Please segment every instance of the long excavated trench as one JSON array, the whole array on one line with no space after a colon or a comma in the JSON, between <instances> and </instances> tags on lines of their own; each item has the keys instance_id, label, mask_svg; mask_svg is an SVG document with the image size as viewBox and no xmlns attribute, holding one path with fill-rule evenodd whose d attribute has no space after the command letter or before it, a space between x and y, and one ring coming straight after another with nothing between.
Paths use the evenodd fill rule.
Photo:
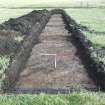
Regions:
<instances>
[{"instance_id":1,"label":"long excavated trench","mask_svg":"<svg viewBox=\"0 0 105 105\"><path fill-rule=\"evenodd\" d=\"M62 89L66 88L75 87L92 88L96 88L96 86L94 82L89 76L87 72L87 70L82 63L81 59L76 55L77 51L77 49L69 39L70 39L72 34L65 28L66 26L61 14L55 14L53 15L52 15L49 21L43 30L39 38L40 39L40 43L39 43L32 48L32 51L28 60L26 63L25 67L20 74L17 83L16 81L15 89L24 89L29 90L27 89L50 88L54 89L58 88L62 88Z\"/></svg>"}]
</instances>

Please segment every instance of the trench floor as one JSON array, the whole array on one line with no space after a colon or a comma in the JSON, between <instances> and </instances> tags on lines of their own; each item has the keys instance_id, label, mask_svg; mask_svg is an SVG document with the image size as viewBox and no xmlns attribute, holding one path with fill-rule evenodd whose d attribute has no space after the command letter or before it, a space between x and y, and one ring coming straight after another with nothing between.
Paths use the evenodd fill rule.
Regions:
<instances>
[{"instance_id":1,"label":"trench floor","mask_svg":"<svg viewBox=\"0 0 105 105\"><path fill-rule=\"evenodd\" d=\"M72 44L70 40L67 40L71 35L65 27L65 24L61 15L59 14L55 15L53 14L48 23L43 31L40 36L40 43L34 46L31 53L29 58L26 64L24 69L20 74L20 76L17 82L15 87L18 88L46 88L44 87L51 88L56 88L79 87L94 88L96 87L93 81L88 75L87 70L82 63L80 58L76 55L77 50L75 46Z\"/></svg>"}]
</instances>

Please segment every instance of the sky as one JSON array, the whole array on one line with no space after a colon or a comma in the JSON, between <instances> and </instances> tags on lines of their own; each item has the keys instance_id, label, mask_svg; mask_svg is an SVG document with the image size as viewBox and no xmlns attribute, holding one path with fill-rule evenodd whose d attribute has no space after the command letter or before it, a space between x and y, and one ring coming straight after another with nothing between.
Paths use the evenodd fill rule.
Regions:
<instances>
[{"instance_id":1,"label":"sky","mask_svg":"<svg viewBox=\"0 0 105 105\"><path fill-rule=\"evenodd\" d=\"M34 4L32 5L37 4L51 4L55 3L57 5L58 4L59 5L63 5L63 4L67 5L75 3L79 3L81 1L88 2L86 1L91 2L96 2L105 1L105 0L0 0L0 5L5 6L19 6L30 5Z\"/></svg>"}]
</instances>

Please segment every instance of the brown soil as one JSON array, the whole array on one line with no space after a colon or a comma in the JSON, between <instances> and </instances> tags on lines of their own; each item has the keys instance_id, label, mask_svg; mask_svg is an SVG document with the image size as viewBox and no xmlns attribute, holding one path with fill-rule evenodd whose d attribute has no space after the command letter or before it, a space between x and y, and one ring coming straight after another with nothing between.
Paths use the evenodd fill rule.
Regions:
<instances>
[{"instance_id":1,"label":"brown soil","mask_svg":"<svg viewBox=\"0 0 105 105\"><path fill-rule=\"evenodd\" d=\"M40 88L44 87L53 88L60 88L69 87L74 86L72 87L80 86L90 88L94 88L96 87L94 83L90 77L89 77L86 69L82 63L80 59L76 54L77 50L75 46L69 41L66 39L72 35L65 29L65 24L64 24L62 16L58 14L55 15L53 15L40 36L40 43L34 46L31 53L30 57L27 62L25 68L21 73L19 79L16 84L16 88ZM45 55L47 54L56 54L56 58L57 62L56 65L56 69L55 66L55 56L53 55Z\"/></svg>"}]
</instances>

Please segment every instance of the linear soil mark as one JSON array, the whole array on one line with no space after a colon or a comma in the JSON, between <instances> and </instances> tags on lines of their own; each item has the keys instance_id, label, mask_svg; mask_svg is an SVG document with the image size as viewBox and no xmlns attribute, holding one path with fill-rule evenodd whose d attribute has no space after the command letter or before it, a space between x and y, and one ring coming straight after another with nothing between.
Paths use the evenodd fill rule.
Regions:
<instances>
[{"instance_id":1,"label":"linear soil mark","mask_svg":"<svg viewBox=\"0 0 105 105\"><path fill-rule=\"evenodd\" d=\"M51 88L60 88L75 87L80 86L88 88L96 88L96 87L92 79L89 77L86 69L82 63L80 59L76 54L77 50L75 46L69 41L66 39L71 36L71 35L65 27L65 24L63 20L62 15L58 14L55 14L54 16L53 14L48 23L43 31L40 36L40 43L34 46L32 50L31 54L26 64L25 68L21 73L19 78L16 84L15 88L46 88L44 87Z\"/></svg>"}]
</instances>

